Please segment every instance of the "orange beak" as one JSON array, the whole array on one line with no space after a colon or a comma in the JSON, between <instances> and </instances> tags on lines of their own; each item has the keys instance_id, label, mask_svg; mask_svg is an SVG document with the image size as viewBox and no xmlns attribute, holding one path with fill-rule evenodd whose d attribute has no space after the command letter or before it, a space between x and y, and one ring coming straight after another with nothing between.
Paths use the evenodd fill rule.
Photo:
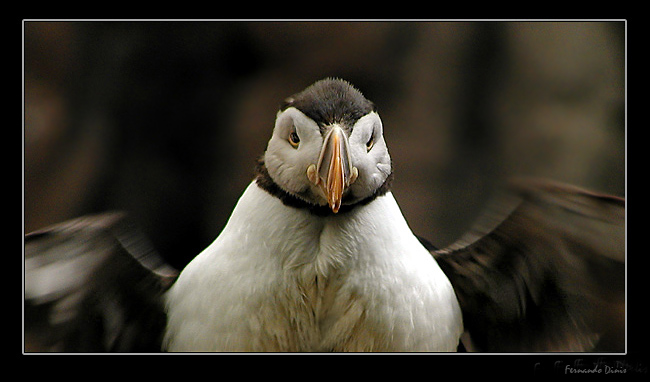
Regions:
<instances>
[{"instance_id":1,"label":"orange beak","mask_svg":"<svg viewBox=\"0 0 650 382\"><path fill-rule=\"evenodd\" d=\"M311 165L307 172L308 177L314 184L319 185L331 209L335 214L339 211L344 193L350 184L356 180L358 174L358 170L352 166L349 152L347 138L339 125L333 125L325 137L317 166Z\"/></svg>"}]
</instances>

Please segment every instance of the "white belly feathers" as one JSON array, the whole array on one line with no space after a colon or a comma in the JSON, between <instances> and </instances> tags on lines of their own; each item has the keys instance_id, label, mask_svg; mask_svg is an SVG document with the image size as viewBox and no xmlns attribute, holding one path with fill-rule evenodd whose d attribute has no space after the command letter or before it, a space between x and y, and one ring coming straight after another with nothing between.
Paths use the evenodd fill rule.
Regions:
<instances>
[{"instance_id":1,"label":"white belly feathers","mask_svg":"<svg viewBox=\"0 0 650 382\"><path fill-rule=\"evenodd\" d=\"M391 193L377 198L367 205L357 207L343 216L315 217L307 211L286 206L260 188L253 182L243 194L226 226L217 239L188 265L167 295L168 324L164 345L171 351L455 351L462 331L461 313L451 285L432 257L410 231Z\"/></svg>"}]
</instances>

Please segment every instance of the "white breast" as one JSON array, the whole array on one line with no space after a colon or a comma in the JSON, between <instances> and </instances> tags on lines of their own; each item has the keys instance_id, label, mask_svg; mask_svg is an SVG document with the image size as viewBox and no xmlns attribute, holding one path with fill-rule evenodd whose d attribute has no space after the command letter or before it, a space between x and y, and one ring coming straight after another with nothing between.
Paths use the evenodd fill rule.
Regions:
<instances>
[{"instance_id":1,"label":"white breast","mask_svg":"<svg viewBox=\"0 0 650 382\"><path fill-rule=\"evenodd\" d=\"M288 207L252 183L243 194L225 228L218 238L185 268L167 296L168 322L165 343L169 351L455 351L462 328L461 313L451 285L432 257L410 231L392 195L388 193L347 213L324 218L316 217L303 210Z\"/></svg>"}]
</instances>

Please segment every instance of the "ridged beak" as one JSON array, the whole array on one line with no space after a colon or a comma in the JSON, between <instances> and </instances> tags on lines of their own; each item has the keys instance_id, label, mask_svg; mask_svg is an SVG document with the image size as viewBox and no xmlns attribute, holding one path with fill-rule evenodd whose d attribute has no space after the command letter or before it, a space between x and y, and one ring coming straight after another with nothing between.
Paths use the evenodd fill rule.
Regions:
<instances>
[{"instance_id":1,"label":"ridged beak","mask_svg":"<svg viewBox=\"0 0 650 382\"><path fill-rule=\"evenodd\" d=\"M317 165L312 165L308 167L307 174L308 178L315 184L319 186L328 202L328 205L335 214L339 211L344 193L348 186L354 182L358 175L358 170L352 166L348 146L348 142L344 132L341 127L337 125L333 125L325 137Z\"/></svg>"}]
</instances>

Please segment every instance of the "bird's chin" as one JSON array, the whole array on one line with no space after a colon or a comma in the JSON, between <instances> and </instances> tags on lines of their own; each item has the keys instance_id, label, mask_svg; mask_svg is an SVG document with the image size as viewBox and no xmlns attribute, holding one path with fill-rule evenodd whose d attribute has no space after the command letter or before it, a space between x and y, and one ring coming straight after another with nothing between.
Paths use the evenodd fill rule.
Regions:
<instances>
[{"instance_id":1,"label":"bird's chin","mask_svg":"<svg viewBox=\"0 0 650 382\"><path fill-rule=\"evenodd\" d=\"M318 187L311 187L303 192L295 194L294 195L311 205L319 207L323 207L330 208L328 200L323 190ZM354 205L365 198L359 197L349 188L344 191L343 196L341 202L342 207Z\"/></svg>"},{"instance_id":2,"label":"bird's chin","mask_svg":"<svg viewBox=\"0 0 650 382\"><path fill-rule=\"evenodd\" d=\"M310 203L320 206L325 206L330 205L324 191L320 188L316 187L312 187L309 192L310 196ZM352 187L344 189L341 201L341 206L347 206L355 204L363 200L366 196L360 196L355 193Z\"/></svg>"},{"instance_id":3,"label":"bird's chin","mask_svg":"<svg viewBox=\"0 0 650 382\"><path fill-rule=\"evenodd\" d=\"M307 206L326 207L328 203L327 200L323 194L322 191L315 187L308 185L298 191L284 190L287 194L303 203Z\"/></svg>"},{"instance_id":4,"label":"bird's chin","mask_svg":"<svg viewBox=\"0 0 650 382\"><path fill-rule=\"evenodd\" d=\"M310 187L308 191L300 195L299 196L308 203L315 206L322 207L328 207L329 205L328 200L326 196L325 191L318 187Z\"/></svg>"}]
</instances>

